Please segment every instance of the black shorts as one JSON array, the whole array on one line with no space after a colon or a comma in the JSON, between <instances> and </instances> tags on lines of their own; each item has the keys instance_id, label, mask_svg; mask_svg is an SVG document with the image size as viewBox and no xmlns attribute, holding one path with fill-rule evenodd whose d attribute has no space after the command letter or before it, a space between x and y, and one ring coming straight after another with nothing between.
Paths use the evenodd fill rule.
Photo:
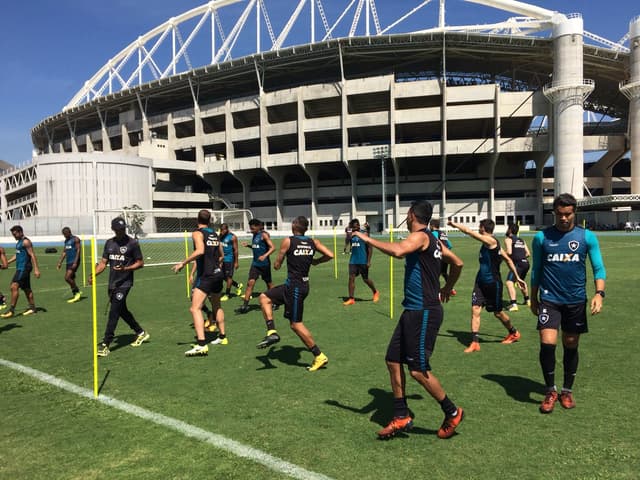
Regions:
<instances>
[{"instance_id":1,"label":"black shorts","mask_svg":"<svg viewBox=\"0 0 640 480\"><path fill-rule=\"evenodd\" d=\"M563 305L544 301L541 301L539 305L539 312L537 326L537 330L548 329L553 329L557 330L560 328L565 332L578 334L587 333L588 329L586 309L587 302L576 304Z\"/></svg>"},{"instance_id":2,"label":"black shorts","mask_svg":"<svg viewBox=\"0 0 640 480\"><path fill-rule=\"evenodd\" d=\"M385 359L391 362L407 364L410 371L426 372L431 370L429 359L434 350L437 335L443 319L443 310L441 305L435 305L424 310L407 310L403 311L389 343Z\"/></svg>"},{"instance_id":3,"label":"black shorts","mask_svg":"<svg viewBox=\"0 0 640 480\"><path fill-rule=\"evenodd\" d=\"M24 290L31 290L30 277L31 269L24 270L16 270L12 280L13 283L17 283L19 287Z\"/></svg>"},{"instance_id":4,"label":"black shorts","mask_svg":"<svg viewBox=\"0 0 640 480\"><path fill-rule=\"evenodd\" d=\"M349 264L349 275L352 276L356 276L360 275L364 281L368 279L368 275L369 267L365 264Z\"/></svg>"},{"instance_id":5,"label":"black shorts","mask_svg":"<svg viewBox=\"0 0 640 480\"><path fill-rule=\"evenodd\" d=\"M265 295L275 304L281 305L284 304L284 317L288 319L293 323L303 321L304 301L309 292L309 284L302 284L280 285L266 291Z\"/></svg>"},{"instance_id":6,"label":"black shorts","mask_svg":"<svg viewBox=\"0 0 640 480\"><path fill-rule=\"evenodd\" d=\"M499 280L489 284L477 283L475 285L472 294L472 306L483 306L489 312L500 312L503 310L502 301L503 283Z\"/></svg>"},{"instance_id":7,"label":"black shorts","mask_svg":"<svg viewBox=\"0 0 640 480\"><path fill-rule=\"evenodd\" d=\"M233 278L234 272L234 262L223 262L222 270L223 276L225 280L231 278Z\"/></svg>"},{"instance_id":8,"label":"black shorts","mask_svg":"<svg viewBox=\"0 0 640 480\"><path fill-rule=\"evenodd\" d=\"M530 268L529 262L518 262L514 264L519 277L523 280L525 279L528 272ZM507 276L506 281L516 282L515 276L510 270Z\"/></svg>"},{"instance_id":9,"label":"black shorts","mask_svg":"<svg viewBox=\"0 0 640 480\"><path fill-rule=\"evenodd\" d=\"M222 275L215 275L213 276L204 276L197 278L194 284L194 288L196 288L202 291L208 295L213 294L221 293L223 288L223 280Z\"/></svg>"},{"instance_id":10,"label":"black shorts","mask_svg":"<svg viewBox=\"0 0 640 480\"><path fill-rule=\"evenodd\" d=\"M256 266L252 264L250 268L248 279L251 280L256 280L261 277L266 283L272 283L271 269L271 265L261 266Z\"/></svg>"},{"instance_id":11,"label":"black shorts","mask_svg":"<svg viewBox=\"0 0 640 480\"><path fill-rule=\"evenodd\" d=\"M75 275L79 267L79 263L74 266L73 264L67 264L66 269L66 271L70 271L71 273L71 278L75 278Z\"/></svg>"}]
</instances>

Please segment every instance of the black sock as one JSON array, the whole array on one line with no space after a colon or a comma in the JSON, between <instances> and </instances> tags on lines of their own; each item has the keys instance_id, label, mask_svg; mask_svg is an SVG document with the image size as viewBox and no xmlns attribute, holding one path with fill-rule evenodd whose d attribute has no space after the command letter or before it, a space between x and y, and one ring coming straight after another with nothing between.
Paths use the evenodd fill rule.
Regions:
<instances>
[{"instance_id":1,"label":"black sock","mask_svg":"<svg viewBox=\"0 0 640 480\"><path fill-rule=\"evenodd\" d=\"M243 306L248 306L249 302L249 300L244 300L243 302Z\"/></svg>"},{"instance_id":2,"label":"black sock","mask_svg":"<svg viewBox=\"0 0 640 480\"><path fill-rule=\"evenodd\" d=\"M472 332L472 342L479 342L479 332Z\"/></svg>"},{"instance_id":3,"label":"black sock","mask_svg":"<svg viewBox=\"0 0 640 480\"><path fill-rule=\"evenodd\" d=\"M530 299L530 297L528 296L524 296L524 299L525 303L529 301Z\"/></svg>"},{"instance_id":4,"label":"black sock","mask_svg":"<svg viewBox=\"0 0 640 480\"><path fill-rule=\"evenodd\" d=\"M269 320L266 320L266 325L267 331L274 330L275 330L275 323L273 319Z\"/></svg>"},{"instance_id":5,"label":"black sock","mask_svg":"<svg viewBox=\"0 0 640 480\"><path fill-rule=\"evenodd\" d=\"M572 348L564 347L563 361L564 371L564 378L563 389L571 391L575 378L577 370L579 358L578 352L578 348Z\"/></svg>"},{"instance_id":6,"label":"black sock","mask_svg":"<svg viewBox=\"0 0 640 480\"><path fill-rule=\"evenodd\" d=\"M197 344L200 346L205 346L207 343L206 339L202 339L204 340L197 339Z\"/></svg>"},{"instance_id":7,"label":"black sock","mask_svg":"<svg viewBox=\"0 0 640 480\"><path fill-rule=\"evenodd\" d=\"M409 415L407 402L406 401L406 396L401 398L394 398L393 402L394 410L394 417L406 417Z\"/></svg>"},{"instance_id":8,"label":"black sock","mask_svg":"<svg viewBox=\"0 0 640 480\"><path fill-rule=\"evenodd\" d=\"M237 288L239 286L238 281L237 283L234 279L232 282L232 286L235 288Z\"/></svg>"},{"instance_id":9,"label":"black sock","mask_svg":"<svg viewBox=\"0 0 640 480\"><path fill-rule=\"evenodd\" d=\"M511 305L516 305L517 303L516 299L511 299L510 301Z\"/></svg>"},{"instance_id":10,"label":"black sock","mask_svg":"<svg viewBox=\"0 0 640 480\"><path fill-rule=\"evenodd\" d=\"M317 345L313 345L310 349L311 353L315 356L317 356L321 354L321 351Z\"/></svg>"},{"instance_id":11,"label":"black sock","mask_svg":"<svg viewBox=\"0 0 640 480\"><path fill-rule=\"evenodd\" d=\"M555 355L556 345L546 344L542 343L540 347L539 359L546 387L551 390L555 385L555 366L556 360Z\"/></svg>"},{"instance_id":12,"label":"black sock","mask_svg":"<svg viewBox=\"0 0 640 480\"><path fill-rule=\"evenodd\" d=\"M227 288L225 293L226 293L227 296L230 295L230 288Z\"/></svg>"},{"instance_id":13,"label":"black sock","mask_svg":"<svg viewBox=\"0 0 640 480\"><path fill-rule=\"evenodd\" d=\"M517 331L517 329L516 328L512 326L509 330L510 335L511 334L515 334Z\"/></svg>"},{"instance_id":14,"label":"black sock","mask_svg":"<svg viewBox=\"0 0 640 480\"><path fill-rule=\"evenodd\" d=\"M79 288L77 287L73 289L72 290L72 294L74 294L74 295L78 293L79 293Z\"/></svg>"},{"instance_id":15,"label":"black sock","mask_svg":"<svg viewBox=\"0 0 640 480\"><path fill-rule=\"evenodd\" d=\"M218 338L222 339L226 338L226 334L220 334L219 333Z\"/></svg>"},{"instance_id":16,"label":"black sock","mask_svg":"<svg viewBox=\"0 0 640 480\"><path fill-rule=\"evenodd\" d=\"M444 399L443 400L439 402L442 410L445 414L447 417L451 417L455 415L457 412L457 408L455 404L445 395Z\"/></svg>"}]
</instances>

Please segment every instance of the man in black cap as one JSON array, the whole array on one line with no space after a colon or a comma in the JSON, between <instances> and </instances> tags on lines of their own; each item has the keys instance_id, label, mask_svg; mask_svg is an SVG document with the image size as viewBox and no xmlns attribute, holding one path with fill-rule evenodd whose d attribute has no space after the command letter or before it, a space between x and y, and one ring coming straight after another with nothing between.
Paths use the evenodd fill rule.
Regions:
<instances>
[{"instance_id":1,"label":"man in black cap","mask_svg":"<svg viewBox=\"0 0 640 480\"><path fill-rule=\"evenodd\" d=\"M109 265L110 269L108 290L110 305L108 320L103 340L98 347L98 356L105 357L110 353L109 346L113 340L116 326L120 317L125 321L136 334L136 338L130 345L134 347L138 347L151 336L138 324L133 315L127 308L126 299L129 292L133 285L133 271L144 267L144 262L140 247L137 241L126 234L126 224L123 218L117 217L112 220L111 227L115 234L111 239L107 240L101 260L96 266L95 275L99 275ZM89 285L94 280L90 276Z\"/></svg>"}]
</instances>

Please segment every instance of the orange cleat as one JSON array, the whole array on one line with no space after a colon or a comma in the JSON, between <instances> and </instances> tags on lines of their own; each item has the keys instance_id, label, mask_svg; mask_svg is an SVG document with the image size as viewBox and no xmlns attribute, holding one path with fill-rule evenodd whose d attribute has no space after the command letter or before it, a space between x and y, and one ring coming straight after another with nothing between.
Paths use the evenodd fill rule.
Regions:
<instances>
[{"instance_id":1,"label":"orange cleat","mask_svg":"<svg viewBox=\"0 0 640 480\"><path fill-rule=\"evenodd\" d=\"M343 301L343 305L347 306L348 305L353 305L355 304L355 300L354 298L350 298L344 302Z\"/></svg>"},{"instance_id":2,"label":"orange cleat","mask_svg":"<svg viewBox=\"0 0 640 480\"><path fill-rule=\"evenodd\" d=\"M464 410L459 407L457 415L454 417L446 417L437 433L437 436L442 439L447 439L454 435L456 429L464 418Z\"/></svg>"},{"instance_id":3,"label":"orange cleat","mask_svg":"<svg viewBox=\"0 0 640 480\"><path fill-rule=\"evenodd\" d=\"M455 296L457 295L457 291L455 289L451 289L451 293L450 294L451 296Z\"/></svg>"},{"instance_id":4,"label":"orange cleat","mask_svg":"<svg viewBox=\"0 0 640 480\"><path fill-rule=\"evenodd\" d=\"M479 352L481 348L480 347L479 342L472 341L468 347L464 350L464 353L468 353Z\"/></svg>"},{"instance_id":5,"label":"orange cleat","mask_svg":"<svg viewBox=\"0 0 640 480\"><path fill-rule=\"evenodd\" d=\"M397 433L410 430L413 425L413 419L410 415L406 417L394 417L390 423L383 429L376 433L380 439L388 439L396 435Z\"/></svg>"},{"instance_id":6,"label":"orange cleat","mask_svg":"<svg viewBox=\"0 0 640 480\"><path fill-rule=\"evenodd\" d=\"M555 404L558 399L558 393L554 390L549 390L546 394L544 399L541 404L539 408L541 413L550 413L553 411Z\"/></svg>"},{"instance_id":7,"label":"orange cleat","mask_svg":"<svg viewBox=\"0 0 640 480\"><path fill-rule=\"evenodd\" d=\"M570 391L562 391L559 396L559 400L562 407L566 409L570 409L575 408L576 404L572 396L572 392Z\"/></svg>"},{"instance_id":8,"label":"orange cleat","mask_svg":"<svg viewBox=\"0 0 640 480\"><path fill-rule=\"evenodd\" d=\"M521 336L520 332L516 331L515 333L510 333L500 342L503 344L511 344L516 342L520 340Z\"/></svg>"},{"instance_id":9,"label":"orange cleat","mask_svg":"<svg viewBox=\"0 0 640 480\"><path fill-rule=\"evenodd\" d=\"M376 290L373 294L373 302L376 303L378 302L380 298L380 294L379 291Z\"/></svg>"}]
</instances>

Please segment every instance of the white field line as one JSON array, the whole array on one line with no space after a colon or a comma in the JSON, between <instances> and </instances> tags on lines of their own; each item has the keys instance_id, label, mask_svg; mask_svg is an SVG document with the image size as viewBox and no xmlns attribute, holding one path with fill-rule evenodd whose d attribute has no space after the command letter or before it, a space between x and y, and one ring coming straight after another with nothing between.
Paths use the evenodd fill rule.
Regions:
<instances>
[{"instance_id":1,"label":"white field line","mask_svg":"<svg viewBox=\"0 0 640 480\"><path fill-rule=\"evenodd\" d=\"M293 478L303 480L333 480L329 477L310 471L257 449L242 444L218 434L210 432L184 422L105 395L100 395L95 399L92 391L32 368L0 358L0 365L4 366L30 376L38 380L88 399L93 400L164 427L171 429L185 436L196 439L233 454L239 457L246 458L262 465L274 471L285 474Z\"/></svg>"}]
</instances>

